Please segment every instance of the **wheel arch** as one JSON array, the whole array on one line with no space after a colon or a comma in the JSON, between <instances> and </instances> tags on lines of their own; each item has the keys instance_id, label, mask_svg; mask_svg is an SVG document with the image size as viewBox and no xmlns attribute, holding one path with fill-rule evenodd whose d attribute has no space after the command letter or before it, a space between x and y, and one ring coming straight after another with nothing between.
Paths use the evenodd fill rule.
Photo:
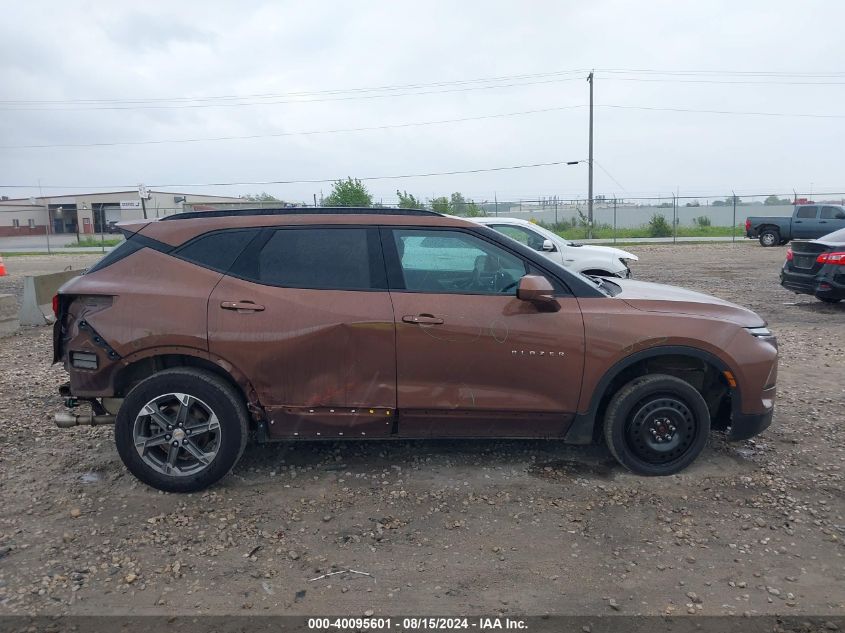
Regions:
<instances>
[{"instance_id":1,"label":"wheel arch","mask_svg":"<svg viewBox=\"0 0 845 633\"><path fill-rule=\"evenodd\" d=\"M590 444L596 439L599 427L596 423L601 417L603 410L617 388L635 376L647 373L649 361L660 359L683 359L704 363L705 373L709 367L723 379L723 372L728 371L736 375L732 368L722 359L711 352L690 346L676 345L672 346L658 346L636 352L616 362L601 378L593 391L587 411L576 415L565 437L567 443L580 444ZM741 399L739 385L732 387L728 387L725 394L730 396L731 410L739 410ZM693 384L695 388L700 390L698 386ZM725 413L730 415L730 410ZM721 428L717 425L713 428Z\"/></svg>"},{"instance_id":2,"label":"wheel arch","mask_svg":"<svg viewBox=\"0 0 845 633\"><path fill-rule=\"evenodd\" d=\"M263 410L258 400L257 393L248 378L234 366L223 359L194 348L184 347L168 348L142 351L125 358L123 365L114 375L112 380L115 397L123 397L138 382L163 370L175 367L192 367L205 370L220 377L233 386L242 397L253 418L263 416Z\"/></svg>"}]
</instances>

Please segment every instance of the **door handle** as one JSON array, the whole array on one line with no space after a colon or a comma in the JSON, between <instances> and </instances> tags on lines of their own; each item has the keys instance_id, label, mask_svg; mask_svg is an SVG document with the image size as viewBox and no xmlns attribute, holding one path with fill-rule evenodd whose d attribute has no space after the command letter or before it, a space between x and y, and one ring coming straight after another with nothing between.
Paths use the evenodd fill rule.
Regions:
<instances>
[{"instance_id":1,"label":"door handle","mask_svg":"<svg viewBox=\"0 0 845 633\"><path fill-rule=\"evenodd\" d=\"M220 308L228 310L232 310L240 312L255 312L262 311L266 308L262 305L259 305L251 301L245 300L247 301L224 301L220 303Z\"/></svg>"},{"instance_id":2,"label":"door handle","mask_svg":"<svg viewBox=\"0 0 845 633\"><path fill-rule=\"evenodd\" d=\"M419 315L406 315L402 317L402 321L407 323L422 324L430 324L435 325L444 323L443 319L430 314L421 314Z\"/></svg>"},{"instance_id":3,"label":"door handle","mask_svg":"<svg viewBox=\"0 0 845 633\"><path fill-rule=\"evenodd\" d=\"M819 220L819 223L827 223L827 220Z\"/></svg>"}]
</instances>

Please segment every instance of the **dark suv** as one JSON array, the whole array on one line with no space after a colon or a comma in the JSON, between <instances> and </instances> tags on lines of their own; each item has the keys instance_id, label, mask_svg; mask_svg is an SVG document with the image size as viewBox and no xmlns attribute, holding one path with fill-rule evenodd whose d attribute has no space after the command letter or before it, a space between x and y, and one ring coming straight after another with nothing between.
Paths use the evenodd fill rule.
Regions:
<instances>
[{"instance_id":1,"label":"dark suv","mask_svg":"<svg viewBox=\"0 0 845 633\"><path fill-rule=\"evenodd\" d=\"M638 281L580 276L523 245L479 224L422 210L289 208L273 210L192 212L120 226L128 239L84 274L63 285L55 301L54 361L64 363L71 380L59 390L71 406L87 400L92 413L58 413L58 426L114 423L117 449L126 466L141 480L164 491L195 491L216 482L235 465L251 435L255 440L407 438L551 438L582 445L603 438L618 461L637 474L664 475L680 471L700 454L711 428L728 429L730 439L745 439L768 427L772 418L777 366L776 341L759 316L744 308L688 290Z\"/></svg>"}]
</instances>

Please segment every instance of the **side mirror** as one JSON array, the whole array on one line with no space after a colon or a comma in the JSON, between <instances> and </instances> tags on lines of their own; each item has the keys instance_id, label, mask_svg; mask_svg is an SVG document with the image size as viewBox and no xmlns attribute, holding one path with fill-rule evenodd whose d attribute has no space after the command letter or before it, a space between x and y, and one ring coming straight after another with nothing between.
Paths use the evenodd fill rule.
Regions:
<instances>
[{"instance_id":1,"label":"side mirror","mask_svg":"<svg viewBox=\"0 0 845 633\"><path fill-rule=\"evenodd\" d=\"M547 304L555 302L554 295L554 289L550 282L544 277L539 275L525 275L519 281L517 288L517 298L521 300L539 304Z\"/></svg>"},{"instance_id":2,"label":"side mirror","mask_svg":"<svg viewBox=\"0 0 845 633\"><path fill-rule=\"evenodd\" d=\"M556 250L555 247L554 243L549 239L545 239L543 242L541 251L551 252Z\"/></svg>"}]
</instances>

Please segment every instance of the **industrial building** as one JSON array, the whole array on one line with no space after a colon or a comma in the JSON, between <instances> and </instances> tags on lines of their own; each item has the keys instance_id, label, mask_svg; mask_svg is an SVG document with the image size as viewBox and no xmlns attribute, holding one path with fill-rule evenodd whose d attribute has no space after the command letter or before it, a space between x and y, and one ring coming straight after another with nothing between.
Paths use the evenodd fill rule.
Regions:
<instances>
[{"instance_id":1,"label":"industrial building","mask_svg":"<svg viewBox=\"0 0 845 633\"><path fill-rule=\"evenodd\" d=\"M91 234L105 232L109 222L136 219L161 217L184 211L214 208L219 205L244 204L244 198L147 190L146 198L142 201L138 190L91 193L12 199L3 196L0 200L0 237L70 233Z\"/></svg>"}]
</instances>

